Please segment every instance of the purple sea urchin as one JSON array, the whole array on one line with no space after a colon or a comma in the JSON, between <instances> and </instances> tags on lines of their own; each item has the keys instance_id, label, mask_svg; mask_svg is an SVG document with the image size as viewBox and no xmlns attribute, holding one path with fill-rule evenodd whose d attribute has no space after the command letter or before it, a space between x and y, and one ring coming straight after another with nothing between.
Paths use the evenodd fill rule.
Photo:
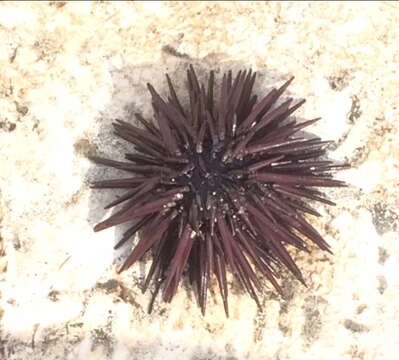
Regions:
<instances>
[{"instance_id":1,"label":"purple sea urchin","mask_svg":"<svg viewBox=\"0 0 399 360\"><path fill-rule=\"evenodd\" d=\"M276 265L283 264L299 281L304 282L301 272L285 247L291 245L302 250L308 250L304 238L309 239L323 250L330 251L328 245L314 228L306 221L304 214L320 215L303 200L309 199L332 205L315 187L340 187L346 184L332 178L332 172L345 166L321 158L325 153L328 142L316 137L310 138L300 135L299 131L320 119L315 119L299 123L290 116L305 100L292 105L292 97L278 104L279 99L293 78L277 89L273 89L260 101L251 93L257 73L241 71L233 78L231 71L223 76L219 102L214 102L214 72L210 72L207 87L199 82L192 66L187 72L190 108L185 109L179 101L169 76L165 76L171 93L166 101L148 84L157 126L136 113L141 128L119 119L113 124L116 135L133 144L136 151L125 155L125 163L94 156L90 158L97 163L133 173L132 177L93 182L93 188L126 188L127 192L111 203L106 208L125 203L117 212L94 227L98 231L127 222L134 222L114 248L119 247L140 230L142 236L118 272L125 270L151 250L153 255L152 263L143 285L143 293L154 278L157 284L155 295L162 286L164 300L170 302L176 292L183 273L187 269L191 283L197 291L199 305L204 315L211 276L216 275L226 314L228 317L228 290L226 275L227 268L238 278L243 286L259 305L256 291L263 287L255 268L281 293Z\"/></svg>"}]
</instances>

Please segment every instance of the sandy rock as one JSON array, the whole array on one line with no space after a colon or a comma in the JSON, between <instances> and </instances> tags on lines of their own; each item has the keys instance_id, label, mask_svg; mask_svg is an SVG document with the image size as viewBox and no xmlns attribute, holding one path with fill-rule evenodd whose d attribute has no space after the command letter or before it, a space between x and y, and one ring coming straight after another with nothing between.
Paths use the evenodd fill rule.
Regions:
<instances>
[{"instance_id":1,"label":"sandy rock","mask_svg":"<svg viewBox=\"0 0 399 360\"><path fill-rule=\"evenodd\" d=\"M399 110L399 31L397 25L398 4L393 2L331 3L196 2L192 3L156 2L2 2L0 6L0 198L0 359L141 359L252 359L396 359L399 352L399 241L398 237L399 219ZM109 214L102 208L116 193L92 191L87 184L94 179L110 177L113 173L89 163L87 154L99 153L118 158L129 146L112 136L111 122L115 119L129 119L134 112L151 115L150 98L145 85L149 81L164 94L166 90L165 71L177 81L180 95L184 92L182 75L191 62L202 76L213 67L219 77L224 70L251 67L260 73L256 91L261 93L294 75L296 79L289 89L290 96L308 100L296 115L305 118L323 117L311 130L322 137L335 140L329 156L352 163L353 167L337 176L351 184L350 188L328 192L337 203L335 208L318 207L324 216L312 222L332 246L333 256L314 249L311 255L295 253L295 258L303 271L308 289L284 273L282 279L283 299L268 286L261 297L263 312L235 283L231 284L231 318L226 320L219 296L209 298L206 317L202 317L189 287L184 283L170 305L156 300L152 315L146 313L151 291L143 295L139 287L149 263L142 262L119 276L115 270L131 245L117 252L112 249L121 234L121 228L93 233L92 226Z\"/></svg>"}]
</instances>

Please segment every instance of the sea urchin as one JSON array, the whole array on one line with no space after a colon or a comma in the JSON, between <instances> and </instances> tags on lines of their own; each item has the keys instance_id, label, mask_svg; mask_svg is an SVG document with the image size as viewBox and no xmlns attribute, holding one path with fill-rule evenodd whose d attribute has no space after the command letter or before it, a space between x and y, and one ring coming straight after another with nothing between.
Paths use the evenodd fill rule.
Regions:
<instances>
[{"instance_id":1,"label":"sea urchin","mask_svg":"<svg viewBox=\"0 0 399 360\"><path fill-rule=\"evenodd\" d=\"M94 162L135 174L131 177L93 182L93 188L124 188L128 191L108 205L107 209L119 204L125 204L110 217L96 225L94 230L98 231L127 222L133 222L115 247L119 247L139 231L142 235L119 271L125 270L151 250L152 262L142 288L144 293L153 278L156 284L155 296L162 287L164 301L170 302L176 292L185 268L197 293L200 309L205 313L207 294L213 274L217 279L226 314L228 317L228 289L226 276L227 268L237 277L253 299L259 304L256 292L261 289L262 284L255 268L281 293L281 289L277 281L279 265L284 265L300 282L305 283L300 271L287 250L289 244L301 250L308 250L304 238L311 240L321 249L329 251L329 246L304 217L305 213L320 216L303 199L309 199L332 205L315 187L345 187L344 182L332 178L332 172L347 165L338 165L324 158L327 145L331 142L302 135L299 131L320 119L298 122L289 116L303 104L304 100L292 105L293 98L278 101L293 78L277 89L272 89L260 102L252 92L257 73L241 71L233 78L231 70L223 76L218 104L214 100L214 71L210 72L207 87L199 82L192 66L187 70L189 105L187 110L179 100L168 75L166 77L171 95L165 101L149 83L156 125L136 113L136 118L142 128L117 119L113 125L116 135L133 144L136 151L125 154L126 162L110 160L96 156L90 157Z\"/></svg>"}]
</instances>

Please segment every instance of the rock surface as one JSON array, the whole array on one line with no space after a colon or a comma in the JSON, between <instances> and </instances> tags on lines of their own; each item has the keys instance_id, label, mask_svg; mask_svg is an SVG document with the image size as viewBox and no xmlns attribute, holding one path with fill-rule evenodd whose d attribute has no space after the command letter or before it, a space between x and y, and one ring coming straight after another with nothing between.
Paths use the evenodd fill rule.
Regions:
<instances>
[{"instance_id":1,"label":"rock surface","mask_svg":"<svg viewBox=\"0 0 399 360\"><path fill-rule=\"evenodd\" d=\"M192 360L219 359L396 359L399 352L399 218L399 109L399 29L397 25L398 4L393 2L334 3L234 3L21 2L2 2L0 6L0 245L0 359L188 359ZM90 180L112 175L87 161L86 155L93 152L119 157L126 145L113 137L110 125L115 118L129 119L132 112L151 113L146 84L149 80L162 93L166 91L165 71L183 84L182 74L191 62L201 74L214 67L218 75L228 69L251 67L259 72L257 91L261 92L294 74L296 78L289 90L291 96L308 99L297 115L306 118L323 117L311 130L323 137L337 141L330 153L332 158L349 160L354 167L338 176L352 184L346 189L329 193L338 202L335 208L318 207L324 216L313 223L334 249L333 256L314 249L311 254L295 254L308 285L306 289L285 273L282 278L284 299L267 286L262 296L263 312L235 283L231 284L231 319L226 319L218 295L209 299L206 316L202 317L188 286L182 285L170 306L156 300L154 312L148 316L146 309L151 294L141 294L139 287L148 263L138 264L119 276L114 265L122 260L127 249L115 253L113 246L122 231L112 229L93 234L92 226L106 215L102 206L116 194L93 192L88 185Z\"/></svg>"}]
</instances>

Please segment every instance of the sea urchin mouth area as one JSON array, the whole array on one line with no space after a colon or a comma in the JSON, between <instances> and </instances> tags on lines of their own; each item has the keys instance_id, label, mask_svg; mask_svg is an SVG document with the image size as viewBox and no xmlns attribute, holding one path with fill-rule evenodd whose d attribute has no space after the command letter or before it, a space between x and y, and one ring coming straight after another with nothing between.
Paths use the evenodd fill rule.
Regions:
<instances>
[{"instance_id":1,"label":"sea urchin mouth area","mask_svg":"<svg viewBox=\"0 0 399 360\"><path fill-rule=\"evenodd\" d=\"M209 145L205 145L201 153L193 152L188 155L190 167L188 171L184 175L177 178L175 183L182 185L189 185L193 193L200 194L205 206L206 199L211 195L215 195L222 192L224 187L227 187L231 184L240 184L239 177L229 174L229 170L234 169L236 164L228 164L223 162L223 156L225 152L222 150L215 150Z\"/></svg>"},{"instance_id":2,"label":"sea urchin mouth area","mask_svg":"<svg viewBox=\"0 0 399 360\"><path fill-rule=\"evenodd\" d=\"M148 84L154 111L154 123L136 114L140 127L118 119L114 124L115 134L133 145L135 151L124 155L127 161L117 161L95 156L90 158L97 163L130 173L129 177L97 181L91 185L95 188L121 188L127 191L105 207L121 206L111 216L95 226L95 232L124 223L131 224L115 247L119 247L139 232L139 240L118 272L125 270L150 251L154 257L142 288L144 292L152 280L156 285L155 297L162 286L163 300L170 302L176 292L183 274L187 273L197 295L200 308L205 313L207 295L213 275L217 280L226 313L228 317L228 300L227 271L231 271L251 297L260 305L256 293L262 289L262 277L281 292L278 282L280 266L285 266L299 281L304 282L301 272L290 255L288 245L307 251L306 240L313 242L321 249L329 251L329 246L304 215L321 215L305 201L311 200L334 206L317 187L339 187L347 184L332 178L333 171L346 167L324 159L328 142L317 138L301 138L299 131L320 119L315 119L299 123L290 115L305 102L292 103L292 99L279 100L293 77L279 88L270 90L260 101L251 93L257 75L251 71L240 71L234 78L231 71L223 76L219 100L214 99L214 73L210 72L207 87L199 81L191 66L187 72L187 95L190 101L189 109L183 109L168 75L169 97L165 100Z\"/></svg>"}]
</instances>

